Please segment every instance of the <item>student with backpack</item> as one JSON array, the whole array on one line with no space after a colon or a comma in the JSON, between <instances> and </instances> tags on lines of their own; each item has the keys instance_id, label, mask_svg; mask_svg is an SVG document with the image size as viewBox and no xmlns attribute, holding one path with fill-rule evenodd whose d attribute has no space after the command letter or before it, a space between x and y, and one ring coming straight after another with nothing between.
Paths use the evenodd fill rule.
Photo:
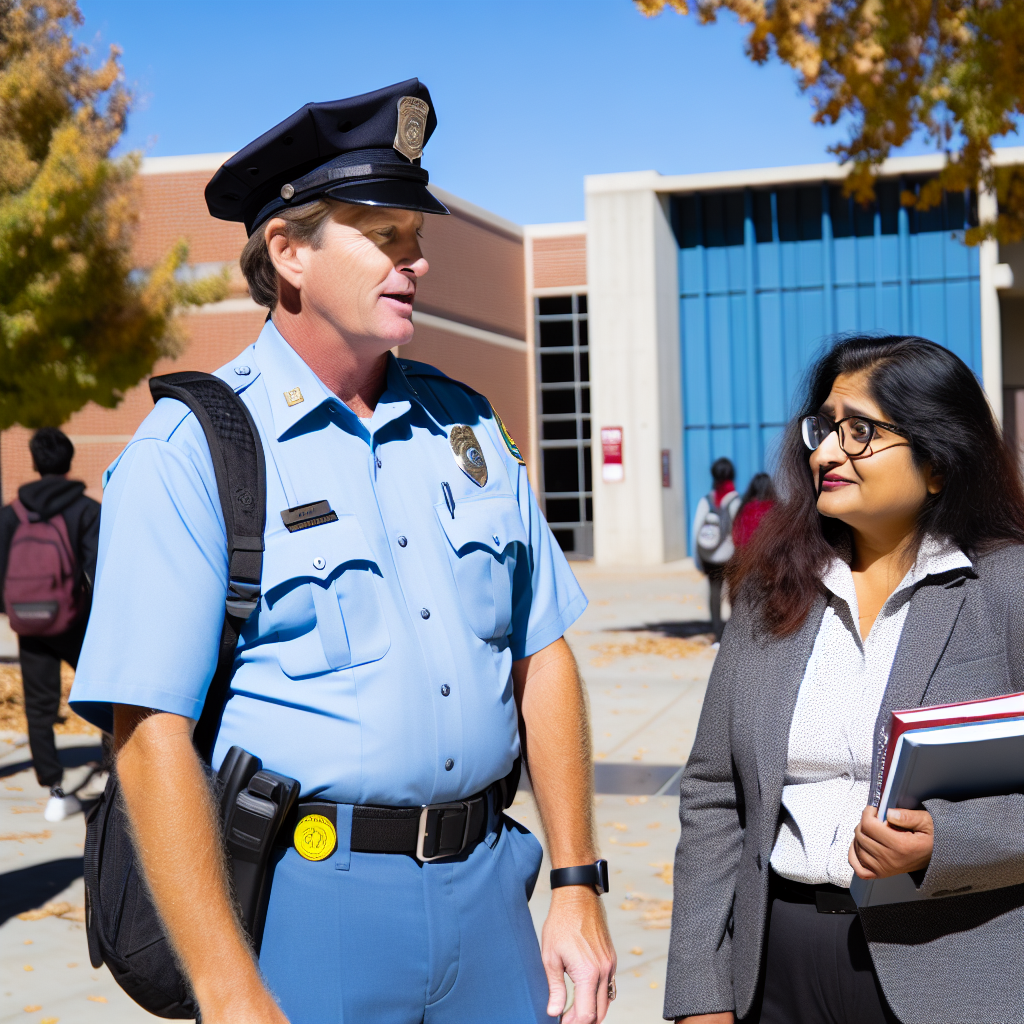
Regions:
<instances>
[{"instance_id":1,"label":"student with backpack","mask_svg":"<svg viewBox=\"0 0 1024 1024\"><path fill-rule=\"evenodd\" d=\"M2 600L12 628L19 636L19 650L30 748L38 784L49 787L51 795L44 812L45 820L55 823L82 809L77 798L62 791L63 770L58 757L53 730L58 715L61 691L60 668L62 660L76 668L86 626L98 548L100 504L84 494L85 483L66 479L75 450L69 438L57 428L42 428L33 435L29 445L35 470L41 479L21 486L16 500L0 510L0 577L3 581Z\"/></svg>"},{"instance_id":2,"label":"student with backpack","mask_svg":"<svg viewBox=\"0 0 1024 1024\"><path fill-rule=\"evenodd\" d=\"M720 642L724 626L721 614L721 598L725 564L734 554L732 527L740 506L740 497L734 485L735 471L733 464L727 457L716 459L711 468L713 489L698 502L693 525L694 559L697 568L707 576L709 583L709 604L715 646Z\"/></svg>"}]
</instances>

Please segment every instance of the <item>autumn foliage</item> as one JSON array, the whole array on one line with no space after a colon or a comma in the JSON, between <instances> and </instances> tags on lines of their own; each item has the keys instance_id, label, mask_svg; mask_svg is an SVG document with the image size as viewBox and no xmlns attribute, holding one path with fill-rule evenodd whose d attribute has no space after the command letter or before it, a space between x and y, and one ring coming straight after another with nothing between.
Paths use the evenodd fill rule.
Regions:
<instances>
[{"instance_id":1,"label":"autumn foliage","mask_svg":"<svg viewBox=\"0 0 1024 1024\"><path fill-rule=\"evenodd\" d=\"M87 50L75 45L70 30L83 22L74 0L0 0L0 430L17 422L30 427L59 424L90 400L110 408L151 369L159 356L175 352L178 342L174 316L180 305L216 300L226 294L226 279L217 276L195 284L179 282L175 274L187 258L187 246L180 242L154 267L141 271L132 264L132 239L138 221L137 154L111 160L110 154L124 131L130 103L115 47L99 67L91 66Z\"/></svg>"},{"instance_id":2,"label":"autumn foliage","mask_svg":"<svg viewBox=\"0 0 1024 1024\"><path fill-rule=\"evenodd\" d=\"M925 209L941 201L942 190L959 191L979 184L996 193L999 201L998 219L968 233L969 243L991 236L1008 243L1024 238L1024 174L1020 169L994 165L992 140L1013 132L1024 109L1024 2L1013 0L695 0L696 13L702 22L714 22L720 11L729 10L750 27L746 51L753 61L764 64L773 54L798 72L800 87L812 96L815 123L834 124L845 118L851 123L850 138L830 149L842 162L852 162L845 188L862 203L874 199L874 181L883 159L916 135L926 137L948 156L943 172L915 194L905 193L902 201ZM690 13L688 0L633 0L642 13L652 17L668 6L683 14Z\"/></svg>"}]
</instances>

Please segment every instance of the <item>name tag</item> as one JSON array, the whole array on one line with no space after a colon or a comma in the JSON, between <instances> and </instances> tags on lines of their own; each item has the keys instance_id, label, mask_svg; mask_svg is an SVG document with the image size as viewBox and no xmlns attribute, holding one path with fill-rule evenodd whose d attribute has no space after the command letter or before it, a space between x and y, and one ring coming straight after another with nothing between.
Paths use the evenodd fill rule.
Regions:
<instances>
[{"instance_id":1,"label":"name tag","mask_svg":"<svg viewBox=\"0 0 1024 1024\"><path fill-rule=\"evenodd\" d=\"M280 513L284 524L289 532L295 532L338 520L338 516L331 508L327 500L320 501L283 510Z\"/></svg>"}]
</instances>

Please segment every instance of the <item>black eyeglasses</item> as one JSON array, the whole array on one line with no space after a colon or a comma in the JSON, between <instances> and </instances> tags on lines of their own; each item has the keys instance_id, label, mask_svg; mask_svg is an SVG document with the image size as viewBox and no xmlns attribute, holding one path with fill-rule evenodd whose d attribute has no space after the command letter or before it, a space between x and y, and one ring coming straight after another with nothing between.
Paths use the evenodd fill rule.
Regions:
<instances>
[{"instance_id":1,"label":"black eyeglasses","mask_svg":"<svg viewBox=\"0 0 1024 1024\"><path fill-rule=\"evenodd\" d=\"M801 422L802 439L807 448L812 451L816 450L834 430L838 433L840 448L848 457L855 458L862 456L876 436L879 427L902 436L906 436L899 426L889 423L875 420L862 416L851 416L838 421L833 421L828 417L820 414L805 417Z\"/></svg>"}]
</instances>

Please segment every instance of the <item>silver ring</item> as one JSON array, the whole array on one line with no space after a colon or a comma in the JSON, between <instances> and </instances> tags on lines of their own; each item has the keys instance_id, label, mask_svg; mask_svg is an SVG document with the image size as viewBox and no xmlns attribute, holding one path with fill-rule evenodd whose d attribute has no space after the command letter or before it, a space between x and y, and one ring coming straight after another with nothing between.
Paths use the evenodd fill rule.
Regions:
<instances>
[{"instance_id":1,"label":"silver ring","mask_svg":"<svg viewBox=\"0 0 1024 1024\"><path fill-rule=\"evenodd\" d=\"M615 1000L617 993L615 976L613 976L608 983L608 999L611 1001Z\"/></svg>"}]
</instances>

